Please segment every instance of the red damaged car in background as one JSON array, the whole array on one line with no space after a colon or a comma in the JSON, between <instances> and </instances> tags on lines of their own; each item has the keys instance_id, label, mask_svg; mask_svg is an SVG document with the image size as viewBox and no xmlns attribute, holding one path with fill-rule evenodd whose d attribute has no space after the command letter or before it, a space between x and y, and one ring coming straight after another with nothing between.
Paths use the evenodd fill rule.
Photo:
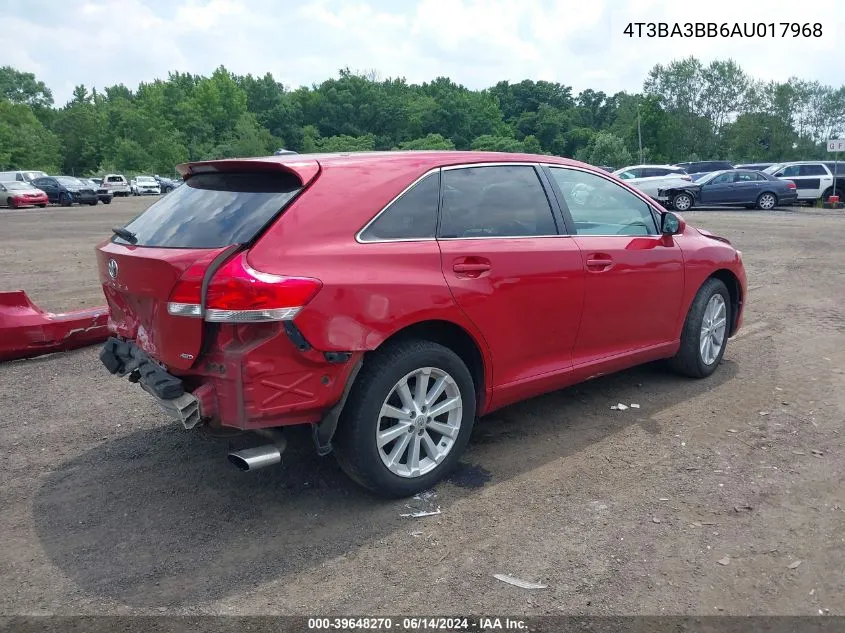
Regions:
<instances>
[{"instance_id":1,"label":"red damaged car in background","mask_svg":"<svg viewBox=\"0 0 845 633\"><path fill-rule=\"evenodd\" d=\"M18 208L36 206L43 208L47 206L48 202L47 194L43 191L26 182L12 181L14 182L0 182L0 206L7 206L13 208Z\"/></svg>"},{"instance_id":2,"label":"red damaged car in background","mask_svg":"<svg viewBox=\"0 0 845 633\"><path fill-rule=\"evenodd\" d=\"M546 156L467 152L392 152L337 155L303 155L204 162L180 166L186 184L156 203L97 248L98 266L114 332L100 353L107 370L138 383L187 428L200 424L263 431L309 424L318 453L334 452L345 471L363 486L389 496L412 495L444 478L463 452L476 417L515 402L648 361L667 359L681 374L702 379L717 369L730 337L740 328L747 285L741 255L727 240L696 229L608 173L577 162ZM279 462L283 441L230 454L230 460L245 470Z\"/></svg>"}]
</instances>

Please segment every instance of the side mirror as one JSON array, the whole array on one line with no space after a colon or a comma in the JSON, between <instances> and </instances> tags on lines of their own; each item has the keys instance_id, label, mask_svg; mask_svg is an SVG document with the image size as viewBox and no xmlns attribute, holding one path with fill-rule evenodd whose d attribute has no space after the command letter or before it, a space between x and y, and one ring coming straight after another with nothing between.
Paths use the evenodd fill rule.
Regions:
<instances>
[{"instance_id":1,"label":"side mirror","mask_svg":"<svg viewBox=\"0 0 845 633\"><path fill-rule=\"evenodd\" d=\"M683 219L675 213L669 212L662 213L661 228L661 233L664 235L675 235L683 233L685 229L685 223Z\"/></svg>"}]
</instances>

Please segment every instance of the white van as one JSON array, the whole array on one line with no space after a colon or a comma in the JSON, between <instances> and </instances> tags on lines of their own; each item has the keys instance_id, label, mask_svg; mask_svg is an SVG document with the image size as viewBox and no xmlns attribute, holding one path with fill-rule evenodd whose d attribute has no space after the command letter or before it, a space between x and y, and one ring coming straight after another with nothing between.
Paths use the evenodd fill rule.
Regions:
<instances>
[{"instance_id":1,"label":"white van","mask_svg":"<svg viewBox=\"0 0 845 633\"><path fill-rule=\"evenodd\" d=\"M0 172L0 182L8 182L15 181L28 183L38 178L46 177L49 175L42 171L20 170L18 171L12 171Z\"/></svg>"},{"instance_id":2,"label":"white van","mask_svg":"<svg viewBox=\"0 0 845 633\"><path fill-rule=\"evenodd\" d=\"M101 187L106 189L112 192L114 196L129 196L131 192L130 185L125 176L118 174L104 174Z\"/></svg>"}]
</instances>

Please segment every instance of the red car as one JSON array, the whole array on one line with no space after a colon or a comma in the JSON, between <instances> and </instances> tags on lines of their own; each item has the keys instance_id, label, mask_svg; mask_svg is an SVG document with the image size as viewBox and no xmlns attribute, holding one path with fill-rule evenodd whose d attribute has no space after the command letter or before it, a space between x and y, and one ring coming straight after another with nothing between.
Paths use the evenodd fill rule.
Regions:
<instances>
[{"instance_id":1,"label":"red car","mask_svg":"<svg viewBox=\"0 0 845 633\"><path fill-rule=\"evenodd\" d=\"M333 451L347 474L367 488L389 496L411 495L429 487L452 469L464 449L476 417L521 400L648 361L666 359L685 376L706 377L718 367L729 338L740 328L747 286L741 254L725 239L696 229L612 175L581 163L548 156L469 152L387 152L223 160L180 165L186 183L156 203L98 247L97 258L114 334L100 354L109 371L138 383L187 428L202 424L252 430L277 438L273 443L230 454L230 460L246 470L278 462L284 445L279 427L308 423L320 455Z\"/></svg>"},{"instance_id":2,"label":"red car","mask_svg":"<svg viewBox=\"0 0 845 633\"><path fill-rule=\"evenodd\" d=\"M0 206L7 206L13 208L20 208L31 206L46 207L48 203L48 198L46 193L26 182L13 181L11 182L0 182Z\"/></svg>"}]
</instances>

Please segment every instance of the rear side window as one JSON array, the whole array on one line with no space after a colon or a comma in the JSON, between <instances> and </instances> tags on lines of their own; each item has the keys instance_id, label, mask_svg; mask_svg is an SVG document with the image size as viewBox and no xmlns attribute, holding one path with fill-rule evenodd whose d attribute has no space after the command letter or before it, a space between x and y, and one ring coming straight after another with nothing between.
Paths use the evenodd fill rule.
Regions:
<instances>
[{"instance_id":1,"label":"rear side window","mask_svg":"<svg viewBox=\"0 0 845 633\"><path fill-rule=\"evenodd\" d=\"M180 187L161 199L124 227L136 235L136 246L180 248L214 248L249 242L274 218L279 214L301 189L299 178L291 174L276 172L246 173L205 173L192 176ZM115 236L112 241L126 243L120 238Z\"/></svg>"},{"instance_id":2,"label":"rear side window","mask_svg":"<svg viewBox=\"0 0 845 633\"><path fill-rule=\"evenodd\" d=\"M438 171L423 178L390 204L361 234L362 241L407 240L433 238L435 234L440 185L440 175Z\"/></svg>"},{"instance_id":3,"label":"rear side window","mask_svg":"<svg viewBox=\"0 0 845 633\"><path fill-rule=\"evenodd\" d=\"M809 165L801 165L800 174L802 176L814 176L827 175L825 168L819 164L813 164Z\"/></svg>"},{"instance_id":4,"label":"rear side window","mask_svg":"<svg viewBox=\"0 0 845 633\"><path fill-rule=\"evenodd\" d=\"M535 169L531 166L517 165L461 168L443 171L443 195L439 238L529 237L557 235L557 229L547 197Z\"/></svg>"},{"instance_id":5,"label":"rear side window","mask_svg":"<svg viewBox=\"0 0 845 633\"><path fill-rule=\"evenodd\" d=\"M796 177L800 175L800 165L792 165L788 166L781 171L776 174L777 176L782 177Z\"/></svg>"}]
</instances>

